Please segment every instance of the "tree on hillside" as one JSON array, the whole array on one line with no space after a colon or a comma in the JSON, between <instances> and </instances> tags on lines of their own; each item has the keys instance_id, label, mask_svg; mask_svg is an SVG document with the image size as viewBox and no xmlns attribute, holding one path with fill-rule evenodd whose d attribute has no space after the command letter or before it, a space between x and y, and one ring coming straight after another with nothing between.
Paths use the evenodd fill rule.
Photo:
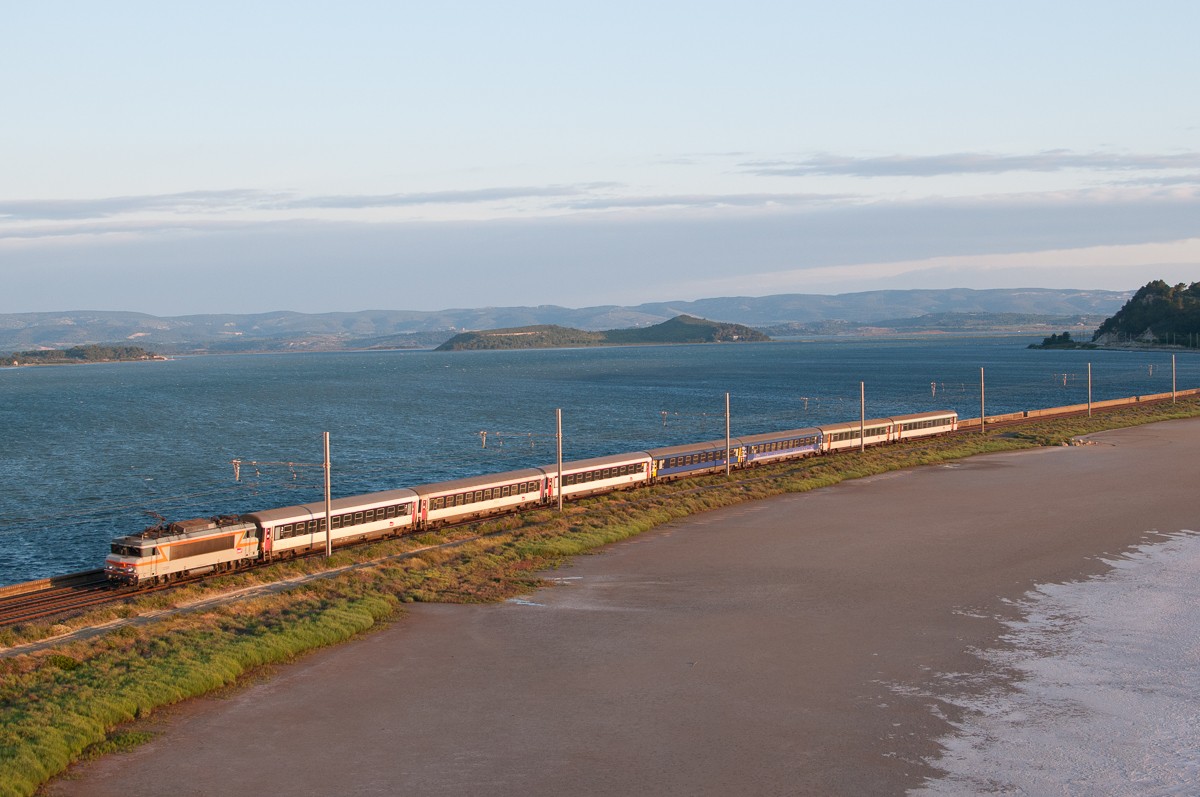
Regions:
<instances>
[{"instance_id":1,"label":"tree on hillside","mask_svg":"<svg viewBox=\"0 0 1200 797\"><path fill-rule=\"evenodd\" d=\"M1161 280L1154 280L1139 289L1131 299L1113 316L1105 321L1096 331L1093 340L1111 336L1136 338L1148 332L1156 340L1168 340L1200 334L1200 282L1172 286Z\"/></svg>"}]
</instances>

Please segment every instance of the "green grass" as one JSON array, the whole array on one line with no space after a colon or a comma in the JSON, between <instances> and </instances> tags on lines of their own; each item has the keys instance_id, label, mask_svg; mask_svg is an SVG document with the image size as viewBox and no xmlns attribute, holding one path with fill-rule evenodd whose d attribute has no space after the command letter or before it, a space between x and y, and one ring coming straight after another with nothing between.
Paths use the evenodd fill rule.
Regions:
<instances>
[{"instance_id":1,"label":"green grass","mask_svg":"<svg viewBox=\"0 0 1200 797\"><path fill-rule=\"evenodd\" d=\"M930 439L723 475L687 480L569 503L564 512L542 511L490 521L473 527L374 544L337 553L333 563L375 562L333 577L309 582L280 595L250 598L201 613L171 615L144 626L124 626L93 640L61 644L48 651L0 659L0 796L28 795L74 761L136 746L150 736L127 725L163 707L234 684L266 665L290 661L310 651L347 640L388 623L414 601L487 602L525 594L544 583L535 573L582 554L692 514L785 493L801 492L896 469L960 459L977 454L1061 444L1076 435L1200 414L1200 403L1190 399L1177 405L1135 406L1087 418L1039 421L1017 429ZM323 560L311 559L212 580L176 591L137 598L130 607L109 607L60 625L34 624L0 633L0 643L12 645L224 590L324 570ZM407 560L383 557L483 532L491 535L451 549L425 551Z\"/></svg>"}]
</instances>

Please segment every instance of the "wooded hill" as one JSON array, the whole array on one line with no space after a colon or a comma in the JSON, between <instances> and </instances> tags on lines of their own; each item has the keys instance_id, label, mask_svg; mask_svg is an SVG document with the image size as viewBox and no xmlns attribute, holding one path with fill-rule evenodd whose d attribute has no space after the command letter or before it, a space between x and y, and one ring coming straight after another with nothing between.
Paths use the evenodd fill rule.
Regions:
<instances>
[{"instance_id":1,"label":"wooded hill","mask_svg":"<svg viewBox=\"0 0 1200 797\"><path fill-rule=\"evenodd\" d=\"M1161 280L1154 280L1138 290L1117 313L1102 323L1093 336L1094 342L1113 343L1132 341L1193 346L1200 345L1200 282L1171 286Z\"/></svg>"},{"instance_id":2,"label":"wooded hill","mask_svg":"<svg viewBox=\"0 0 1200 797\"><path fill-rule=\"evenodd\" d=\"M94 344L59 350L39 350L14 352L4 365L62 364L148 360L158 356L139 347L123 345L101 345Z\"/></svg>"},{"instance_id":3,"label":"wooded hill","mask_svg":"<svg viewBox=\"0 0 1200 797\"><path fill-rule=\"evenodd\" d=\"M597 331L588 331L552 325L546 325L468 332L457 335L438 347L436 351L513 349L556 348L615 345L708 343L725 342L750 342L771 340L764 334L744 325L715 322L686 315L681 315L662 323L648 327Z\"/></svg>"}]
</instances>

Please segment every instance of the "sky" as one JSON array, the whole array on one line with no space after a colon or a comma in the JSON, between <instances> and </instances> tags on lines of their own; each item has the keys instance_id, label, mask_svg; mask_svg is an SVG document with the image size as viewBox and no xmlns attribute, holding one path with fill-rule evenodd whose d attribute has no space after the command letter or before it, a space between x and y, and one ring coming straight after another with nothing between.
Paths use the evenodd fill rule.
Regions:
<instances>
[{"instance_id":1,"label":"sky","mask_svg":"<svg viewBox=\"0 0 1200 797\"><path fill-rule=\"evenodd\" d=\"M832 294L880 289L1029 287L1132 290L1153 279L1200 281L1200 46L1200 5L1193 0L1010 2L670 2L354 2L85 2L0 0L0 313L124 309L155 314L412 310L550 304L572 307L786 293Z\"/></svg>"}]
</instances>

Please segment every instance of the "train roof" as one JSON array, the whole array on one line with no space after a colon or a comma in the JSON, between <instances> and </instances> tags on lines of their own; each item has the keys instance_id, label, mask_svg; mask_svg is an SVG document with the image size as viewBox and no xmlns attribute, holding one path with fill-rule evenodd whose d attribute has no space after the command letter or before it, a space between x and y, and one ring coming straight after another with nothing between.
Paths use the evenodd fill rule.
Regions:
<instances>
[{"instance_id":1,"label":"train roof","mask_svg":"<svg viewBox=\"0 0 1200 797\"><path fill-rule=\"evenodd\" d=\"M817 427L822 433L827 433L846 430L854 430L859 429L860 424L865 428L876 427L882 425L891 425L894 419L888 418L875 418L862 421L858 420L824 425Z\"/></svg>"},{"instance_id":2,"label":"train roof","mask_svg":"<svg viewBox=\"0 0 1200 797\"><path fill-rule=\"evenodd\" d=\"M215 535L245 528L252 525L237 517L226 516L215 518L199 518L176 522L160 527L151 527L137 533L118 538L113 542L135 547L144 542L161 543Z\"/></svg>"},{"instance_id":3,"label":"train roof","mask_svg":"<svg viewBox=\"0 0 1200 797\"><path fill-rule=\"evenodd\" d=\"M604 456L572 461L563 461L563 471L586 470L637 462L646 462L652 457L646 452L640 451L621 454ZM558 466L556 462L542 467L546 474L556 474Z\"/></svg>"},{"instance_id":4,"label":"train roof","mask_svg":"<svg viewBox=\"0 0 1200 797\"><path fill-rule=\"evenodd\" d=\"M418 496L426 496L432 494L446 493L485 488L512 483L544 478L546 473L537 467L487 475L471 477L439 483L416 486L412 489Z\"/></svg>"},{"instance_id":5,"label":"train roof","mask_svg":"<svg viewBox=\"0 0 1200 797\"><path fill-rule=\"evenodd\" d=\"M417 494L411 489L404 488L387 491L353 496L334 498L331 502L331 509L334 514L340 514L349 510L373 508L417 499ZM262 510L243 514L242 517L252 519L261 523L276 523L299 518L307 519L325 517L325 501L318 501L305 504Z\"/></svg>"},{"instance_id":6,"label":"train roof","mask_svg":"<svg viewBox=\"0 0 1200 797\"><path fill-rule=\"evenodd\" d=\"M926 412L895 416L890 419L895 422L902 422L923 419L929 419L951 417L957 418L957 412L950 410Z\"/></svg>"},{"instance_id":7,"label":"train roof","mask_svg":"<svg viewBox=\"0 0 1200 797\"><path fill-rule=\"evenodd\" d=\"M743 435L739 439L742 444L749 444L811 436L820 436L820 429L816 427L809 427L777 432L773 432L751 435Z\"/></svg>"},{"instance_id":8,"label":"train roof","mask_svg":"<svg viewBox=\"0 0 1200 797\"><path fill-rule=\"evenodd\" d=\"M726 440L722 438L718 440L667 447L648 449L647 453L653 458L657 458L682 455L704 451L717 450L724 450L726 446ZM740 445L740 439L731 437L728 444L731 449Z\"/></svg>"}]
</instances>

